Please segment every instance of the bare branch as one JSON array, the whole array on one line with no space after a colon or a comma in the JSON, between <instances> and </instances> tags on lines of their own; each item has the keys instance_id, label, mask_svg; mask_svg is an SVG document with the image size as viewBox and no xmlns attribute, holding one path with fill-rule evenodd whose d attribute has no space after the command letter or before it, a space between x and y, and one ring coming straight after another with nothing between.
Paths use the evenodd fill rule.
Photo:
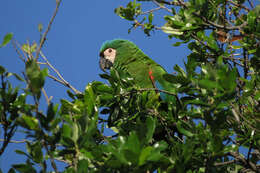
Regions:
<instances>
[{"instance_id":1,"label":"bare branch","mask_svg":"<svg viewBox=\"0 0 260 173\"><path fill-rule=\"evenodd\" d=\"M254 8L254 4L250 1L252 0L247 0L249 4L251 7L252 8Z\"/></svg>"},{"instance_id":2,"label":"bare branch","mask_svg":"<svg viewBox=\"0 0 260 173\"><path fill-rule=\"evenodd\" d=\"M160 8L164 9L169 12L172 13L172 10L168 8L163 5L162 5L155 0L153 0L153 3L160 7Z\"/></svg>"},{"instance_id":3,"label":"bare branch","mask_svg":"<svg viewBox=\"0 0 260 173\"><path fill-rule=\"evenodd\" d=\"M250 161L247 161L243 156L236 152L229 152L229 156L230 155L235 158L235 159L239 161L244 165L246 165L250 166L250 169L258 173L260 172L260 170L256 167L258 166Z\"/></svg>"},{"instance_id":4,"label":"bare branch","mask_svg":"<svg viewBox=\"0 0 260 173\"><path fill-rule=\"evenodd\" d=\"M42 37L40 41L40 44L36 51L36 55L35 58L36 56L36 61L38 60L39 54L43 45L44 45L47 35L51 28L51 26L55 18L58 11L59 7L61 3L61 0L56 0L56 7L52 17L51 18L47 28Z\"/></svg>"},{"instance_id":5,"label":"bare branch","mask_svg":"<svg viewBox=\"0 0 260 173\"><path fill-rule=\"evenodd\" d=\"M251 10L245 6L244 6L240 4L238 4L231 0L228 0L228 2L229 2L235 6L241 8L242 8L249 12Z\"/></svg>"},{"instance_id":6,"label":"bare branch","mask_svg":"<svg viewBox=\"0 0 260 173\"><path fill-rule=\"evenodd\" d=\"M50 75L48 76L55 80L61 83L67 87L73 90L76 94L80 94L81 92L74 88L70 83L66 81L57 69L53 66L52 65L45 56L42 52L41 50L40 53L41 57L45 60L46 64L57 74L60 79L60 80L56 78L53 76Z\"/></svg>"},{"instance_id":7,"label":"bare branch","mask_svg":"<svg viewBox=\"0 0 260 173\"><path fill-rule=\"evenodd\" d=\"M9 143L16 143L16 144L29 142L30 143L33 141L25 140L20 141L14 140L10 140ZM0 139L0 143L1 142L7 141L4 139Z\"/></svg>"},{"instance_id":8,"label":"bare branch","mask_svg":"<svg viewBox=\"0 0 260 173\"><path fill-rule=\"evenodd\" d=\"M18 44L16 40L16 43L13 39L12 41L12 44L15 50L18 55L18 56L25 64L26 61L23 57L18 48L17 49ZM20 49L22 50L21 47Z\"/></svg>"},{"instance_id":9,"label":"bare branch","mask_svg":"<svg viewBox=\"0 0 260 173\"><path fill-rule=\"evenodd\" d=\"M170 1L172 2L161 0L156 0L157 2L162 3L168 5L181 6L181 4L179 2L175 1Z\"/></svg>"},{"instance_id":10,"label":"bare branch","mask_svg":"<svg viewBox=\"0 0 260 173\"><path fill-rule=\"evenodd\" d=\"M235 160L231 160L229 161L216 163L215 162L214 166L220 166L227 165L235 163Z\"/></svg>"},{"instance_id":11,"label":"bare branch","mask_svg":"<svg viewBox=\"0 0 260 173\"><path fill-rule=\"evenodd\" d=\"M142 14L140 15L143 15L151 13L155 11L157 11L161 9L162 9L162 7L158 7L153 9L140 13Z\"/></svg>"},{"instance_id":12,"label":"bare branch","mask_svg":"<svg viewBox=\"0 0 260 173\"><path fill-rule=\"evenodd\" d=\"M56 173L58 173L59 172L57 166L55 162L55 158L54 160L52 153L49 151L48 144L45 142L43 142L43 146L44 146L47 152L50 157L51 164L55 172Z\"/></svg>"},{"instance_id":13,"label":"bare branch","mask_svg":"<svg viewBox=\"0 0 260 173\"><path fill-rule=\"evenodd\" d=\"M47 104L50 105L51 97L49 98L44 88L42 88L42 91L45 97Z\"/></svg>"}]
</instances>

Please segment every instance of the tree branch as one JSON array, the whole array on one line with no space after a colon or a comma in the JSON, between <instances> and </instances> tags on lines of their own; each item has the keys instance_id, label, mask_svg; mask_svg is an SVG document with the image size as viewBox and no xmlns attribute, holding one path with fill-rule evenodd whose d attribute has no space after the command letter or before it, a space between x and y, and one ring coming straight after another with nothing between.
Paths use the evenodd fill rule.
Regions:
<instances>
[{"instance_id":1,"label":"tree branch","mask_svg":"<svg viewBox=\"0 0 260 173\"><path fill-rule=\"evenodd\" d=\"M153 3L160 7L160 8L164 9L169 12L172 13L172 10L168 8L163 5L162 5L155 0L153 0Z\"/></svg>"},{"instance_id":2,"label":"tree branch","mask_svg":"<svg viewBox=\"0 0 260 173\"><path fill-rule=\"evenodd\" d=\"M251 10L245 6L244 6L240 4L238 4L231 0L228 0L228 2L229 2L235 6L241 8L242 8L249 12Z\"/></svg>"},{"instance_id":3,"label":"tree branch","mask_svg":"<svg viewBox=\"0 0 260 173\"><path fill-rule=\"evenodd\" d=\"M236 159L236 160L240 161L243 165L251 167L250 168L250 169L258 173L260 172L260 171L257 167L257 165L251 162L246 160L243 156L236 152L229 152L229 156L230 155Z\"/></svg>"},{"instance_id":4,"label":"tree branch","mask_svg":"<svg viewBox=\"0 0 260 173\"><path fill-rule=\"evenodd\" d=\"M40 53L41 57L45 60L46 64L57 74L60 79L60 80L54 77L55 76L47 75L56 81L63 84L64 85L69 88L73 90L76 94L80 94L81 92L74 88L70 83L66 81L57 69L53 66L52 65L45 56L42 52L41 50Z\"/></svg>"},{"instance_id":5,"label":"tree branch","mask_svg":"<svg viewBox=\"0 0 260 173\"><path fill-rule=\"evenodd\" d=\"M16 47L19 46L17 42L16 40L16 43L13 39L12 42L13 47L21 60L25 63L26 61L23 57L18 48ZM22 50L21 47L20 49ZM26 57L26 56L25 55L25 57Z\"/></svg>"},{"instance_id":6,"label":"tree branch","mask_svg":"<svg viewBox=\"0 0 260 173\"><path fill-rule=\"evenodd\" d=\"M36 61L38 60L39 54L41 50L41 49L43 46L46 40L47 35L51 28L51 26L55 18L58 11L59 7L61 3L61 0L56 0L56 7L52 17L51 18L47 28L42 37L40 41L40 44L36 51L36 55L35 58L36 56Z\"/></svg>"},{"instance_id":7,"label":"tree branch","mask_svg":"<svg viewBox=\"0 0 260 173\"><path fill-rule=\"evenodd\" d=\"M161 9L162 9L162 7L158 7L153 9L140 13L142 14L140 15L143 15L151 13L155 11L157 11Z\"/></svg>"}]
</instances>

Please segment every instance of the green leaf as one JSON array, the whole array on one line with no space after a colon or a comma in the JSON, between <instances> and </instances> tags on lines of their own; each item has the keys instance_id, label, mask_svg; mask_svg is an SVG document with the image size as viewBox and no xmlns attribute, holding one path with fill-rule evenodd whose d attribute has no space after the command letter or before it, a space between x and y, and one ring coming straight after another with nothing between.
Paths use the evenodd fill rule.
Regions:
<instances>
[{"instance_id":1,"label":"green leaf","mask_svg":"<svg viewBox=\"0 0 260 173\"><path fill-rule=\"evenodd\" d=\"M20 81L24 81L24 79L22 77L15 73L11 73L15 76L16 79Z\"/></svg>"},{"instance_id":2,"label":"green leaf","mask_svg":"<svg viewBox=\"0 0 260 173\"><path fill-rule=\"evenodd\" d=\"M167 33L165 34L179 35L183 35L183 32L181 30L172 28L173 27L166 26L162 26L161 28L163 32Z\"/></svg>"},{"instance_id":3,"label":"green leaf","mask_svg":"<svg viewBox=\"0 0 260 173\"><path fill-rule=\"evenodd\" d=\"M96 108L95 105L95 101L96 97L92 88L92 83L90 83L86 88L85 90L84 101L86 105L87 113L89 116L96 112L98 110L94 109Z\"/></svg>"},{"instance_id":4,"label":"green leaf","mask_svg":"<svg viewBox=\"0 0 260 173\"><path fill-rule=\"evenodd\" d=\"M41 90L44 85L46 76L48 75L48 69L46 68L45 67L42 71L36 61L33 59L31 59L26 62L26 74L29 80L29 86L31 91L35 94L36 94L38 100L39 99L41 94Z\"/></svg>"},{"instance_id":5,"label":"green leaf","mask_svg":"<svg viewBox=\"0 0 260 173\"><path fill-rule=\"evenodd\" d=\"M218 70L218 72L217 72L220 82L221 87L225 89L226 92L234 92L236 88L237 84L236 82L237 76L237 72L235 68L231 71L230 70L226 71L225 69Z\"/></svg>"},{"instance_id":6,"label":"green leaf","mask_svg":"<svg viewBox=\"0 0 260 173\"><path fill-rule=\"evenodd\" d=\"M214 89L218 89L224 91L222 87L220 86L218 82L206 79L201 79L203 80L199 80L199 85L203 88L210 90Z\"/></svg>"},{"instance_id":7,"label":"green leaf","mask_svg":"<svg viewBox=\"0 0 260 173\"><path fill-rule=\"evenodd\" d=\"M148 20L150 25L152 23L154 15L152 14L154 13L149 13Z\"/></svg>"},{"instance_id":8,"label":"green leaf","mask_svg":"<svg viewBox=\"0 0 260 173\"><path fill-rule=\"evenodd\" d=\"M37 173L36 170L31 166L33 165L27 164L16 164L12 166L14 167L12 168L14 168L18 171L22 173Z\"/></svg>"},{"instance_id":9,"label":"green leaf","mask_svg":"<svg viewBox=\"0 0 260 173\"><path fill-rule=\"evenodd\" d=\"M89 165L88 160L84 159L85 160L80 160L77 166L77 172L83 172L81 173L86 172L87 169L88 171Z\"/></svg>"},{"instance_id":10,"label":"green leaf","mask_svg":"<svg viewBox=\"0 0 260 173\"><path fill-rule=\"evenodd\" d=\"M256 27L255 26L256 15L254 11L250 11L248 14L247 19L248 25L252 28Z\"/></svg>"},{"instance_id":11,"label":"green leaf","mask_svg":"<svg viewBox=\"0 0 260 173\"><path fill-rule=\"evenodd\" d=\"M145 162L153 150L154 149L150 146L149 146L145 148L144 148L141 153L139 159L138 165L140 166L144 164L145 164Z\"/></svg>"},{"instance_id":12,"label":"green leaf","mask_svg":"<svg viewBox=\"0 0 260 173\"><path fill-rule=\"evenodd\" d=\"M63 124L62 129L62 134L61 132L62 140L62 144L66 146L67 147L74 147L74 143L75 143L72 138L72 130L71 126L67 124Z\"/></svg>"},{"instance_id":13,"label":"green leaf","mask_svg":"<svg viewBox=\"0 0 260 173\"><path fill-rule=\"evenodd\" d=\"M5 35L2 43L0 46L0 48L5 46L11 41L13 37L13 33L9 33Z\"/></svg>"},{"instance_id":14,"label":"green leaf","mask_svg":"<svg viewBox=\"0 0 260 173\"><path fill-rule=\"evenodd\" d=\"M178 83L183 85L187 85L189 82L190 81L186 78L180 75L176 76L171 74L165 74L164 73L163 78L169 82L176 84L178 84Z\"/></svg>"},{"instance_id":15,"label":"green leaf","mask_svg":"<svg viewBox=\"0 0 260 173\"><path fill-rule=\"evenodd\" d=\"M130 132L130 136L129 136L127 141L126 144L127 148L133 152L137 154L141 153L140 152L140 142L138 138L138 137L135 132Z\"/></svg>"},{"instance_id":16,"label":"green leaf","mask_svg":"<svg viewBox=\"0 0 260 173\"><path fill-rule=\"evenodd\" d=\"M27 143L26 147L28 152L29 152L31 156L33 161L37 163L41 163L43 160L42 146L40 142L38 141L39 142L31 143L33 144Z\"/></svg>"},{"instance_id":17,"label":"green leaf","mask_svg":"<svg viewBox=\"0 0 260 173\"><path fill-rule=\"evenodd\" d=\"M260 91L259 91L255 94L254 98L258 101L260 101Z\"/></svg>"},{"instance_id":18,"label":"green leaf","mask_svg":"<svg viewBox=\"0 0 260 173\"><path fill-rule=\"evenodd\" d=\"M151 142L153 135L153 134L155 130L156 124L155 120L151 117L147 117L146 122L146 126L147 130L146 139L147 142Z\"/></svg>"},{"instance_id":19,"label":"green leaf","mask_svg":"<svg viewBox=\"0 0 260 173\"><path fill-rule=\"evenodd\" d=\"M38 128L38 124L39 124L38 120L34 117L29 116L25 115L22 115L20 118L21 125L29 129L33 130L37 130Z\"/></svg>"},{"instance_id":20,"label":"green leaf","mask_svg":"<svg viewBox=\"0 0 260 173\"><path fill-rule=\"evenodd\" d=\"M128 3L126 8L125 8L121 6L117 8L116 8L114 12L119 16L124 19L131 21L133 21L135 19L135 15L136 16L140 13L141 9L140 8L140 4L135 2L134 0L134 2L130 2Z\"/></svg>"},{"instance_id":21,"label":"green leaf","mask_svg":"<svg viewBox=\"0 0 260 173\"><path fill-rule=\"evenodd\" d=\"M53 103L51 103L48 107L47 114L47 118L46 119L48 123L54 119L55 113L53 105Z\"/></svg>"},{"instance_id":22,"label":"green leaf","mask_svg":"<svg viewBox=\"0 0 260 173\"><path fill-rule=\"evenodd\" d=\"M241 49L243 47L240 45L231 45L229 46L233 49Z\"/></svg>"},{"instance_id":23,"label":"green leaf","mask_svg":"<svg viewBox=\"0 0 260 173\"><path fill-rule=\"evenodd\" d=\"M28 44L23 44L22 46L22 50L27 53L30 54L31 53L30 49L30 45Z\"/></svg>"},{"instance_id":24,"label":"green leaf","mask_svg":"<svg viewBox=\"0 0 260 173\"><path fill-rule=\"evenodd\" d=\"M10 168L8 172L9 173L16 173L14 169L12 168ZM1 173L2 173L1 169L0 172Z\"/></svg>"},{"instance_id":25,"label":"green leaf","mask_svg":"<svg viewBox=\"0 0 260 173\"><path fill-rule=\"evenodd\" d=\"M165 141L161 141L156 143L152 146L157 150L160 151L162 151L166 149L167 149L168 145Z\"/></svg>"},{"instance_id":26,"label":"green leaf","mask_svg":"<svg viewBox=\"0 0 260 173\"><path fill-rule=\"evenodd\" d=\"M194 135L194 134L182 127L182 123L183 122L179 121L177 123L177 128L179 131L179 132L188 137L193 137Z\"/></svg>"},{"instance_id":27,"label":"green leaf","mask_svg":"<svg viewBox=\"0 0 260 173\"><path fill-rule=\"evenodd\" d=\"M180 46L183 42L177 42L172 45L175 47L176 47Z\"/></svg>"},{"instance_id":28,"label":"green leaf","mask_svg":"<svg viewBox=\"0 0 260 173\"><path fill-rule=\"evenodd\" d=\"M30 156L26 153L23 151L19 150L15 150L15 153L22 155L24 155L30 158Z\"/></svg>"},{"instance_id":29,"label":"green leaf","mask_svg":"<svg viewBox=\"0 0 260 173\"><path fill-rule=\"evenodd\" d=\"M74 142L75 143L76 143L79 137L79 128L77 123L73 123L72 128L72 138L71 138Z\"/></svg>"},{"instance_id":30,"label":"green leaf","mask_svg":"<svg viewBox=\"0 0 260 173\"><path fill-rule=\"evenodd\" d=\"M187 77L185 72L181 67L176 64L174 67L174 71L175 70L180 73L180 75L186 78Z\"/></svg>"},{"instance_id":31,"label":"green leaf","mask_svg":"<svg viewBox=\"0 0 260 173\"><path fill-rule=\"evenodd\" d=\"M38 31L41 32L42 32L43 28L43 24L41 23L39 23L38 26Z\"/></svg>"},{"instance_id":32,"label":"green leaf","mask_svg":"<svg viewBox=\"0 0 260 173\"><path fill-rule=\"evenodd\" d=\"M106 80L110 79L110 76L107 74L99 74L99 75L102 79L106 79Z\"/></svg>"},{"instance_id":33,"label":"green leaf","mask_svg":"<svg viewBox=\"0 0 260 173\"><path fill-rule=\"evenodd\" d=\"M6 69L2 66L0 66L0 75L2 75L5 71L6 73Z\"/></svg>"},{"instance_id":34,"label":"green leaf","mask_svg":"<svg viewBox=\"0 0 260 173\"><path fill-rule=\"evenodd\" d=\"M163 155L162 156L161 151L164 151L167 147L168 146L166 142L162 141L156 143L151 147L153 147L153 151L151 151L149 156L148 156L147 160L155 162L162 161Z\"/></svg>"},{"instance_id":35,"label":"green leaf","mask_svg":"<svg viewBox=\"0 0 260 173\"><path fill-rule=\"evenodd\" d=\"M72 130L71 126L67 124L63 124L62 129L62 136L69 137L71 137L72 131Z\"/></svg>"},{"instance_id":36,"label":"green leaf","mask_svg":"<svg viewBox=\"0 0 260 173\"><path fill-rule=\"evenodd\" d=\"M30 52L35 52L37 48L37 43L35 41L31 46L30 50L32 51Z\"/></svg>"},{"instance_id":37,"label":"green leaf","mask_svg":"<svg viewBox=\"0 0 260 173\"><path fill-rule=\"evenodd\" d=\"M101 83L95 83L97 84L93 83L93 87L95 91L96 90L101 93L103 94L104 93L113 93L113 89L109 86L105 84Z\"/></svg>"},{"instance_id":38,"label":"green leaf","mask_svg":"<svg viewBox=\"0 0 260 173\"><path fill-rule=\"evenodd\" d=\"M72 99L75 99L75 94L73 93L69 90L67 90L67 92L68 96Z\"/></svg>"}]
</instances>

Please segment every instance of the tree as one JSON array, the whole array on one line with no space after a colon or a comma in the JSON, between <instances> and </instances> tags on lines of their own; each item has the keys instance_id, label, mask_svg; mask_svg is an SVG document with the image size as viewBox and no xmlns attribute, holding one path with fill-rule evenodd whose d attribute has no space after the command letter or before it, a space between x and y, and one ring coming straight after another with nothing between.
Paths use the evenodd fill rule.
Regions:
<instances>
[{"instance_id":1,"label":"tree","mask_svg":"<svg viewBox=\"0 0 260 173\"><path fill-rule=\"evenodd\" d=\"M4 137L1 141L0 155L4 152L17 128L24 128L26 151L16 150L17 154L26 155L26 162L13 165L9 172L35 172L40 169L42 173L47 171L47 167L51 167L56 172L61 172L57 166L57 161L63 161L67 166L63 172L214 172L259 172L260 151L260 79L259 75L260 59L260 29L259 6L254 7L251 1L231 0L221 0L217 1L197 0L186 1L142 0L157 6L147 11L142 11L142 2L131 1L124 7L119 7L114 11L122 18L133 23L129 31L139 27L149 36L153 32L158 30L168 34L170 39L179 39L172 46L179 46L186 44L191 53L187 57L184 70L177 65L173 66L176 73L165 75L165 79L174 84L176 93L159 90L175 97L173 102L162 102L154 92L159 89L153 88L141 88L135 85L134 81L122 71L111 70L110 74L100 74L102 78L108 80L109 84L96 81L88 84L84 91L80 92L65 80L62 76L48 61L41 50L61 2L58 0L56 10L46 30L43 34L39 44L25 44L20 48L16 48L16 52L23 51L19 56L26 64L24 76L8 72L1 65L0 72L1 77L0 98L1 126ZM71 100L62 99L60 105L52 103L44 91L44 82L46 77L50 77L73 91L67 90ZM167 12L164 17L165 25L161 27L156 24L153 19L156 11ZM50 75L47 68L42 68L38 62L40 57L44 59L49 68L54 69L58 77ZM26 84L26 88L14 87L9 79L11 75ZM42 93L47 99L47 111L39 110L39 104ZM106 125L116 133L112 136L104 136L104 130ZM1 46L5 46L12 38L12 34L7 34ZM100 118L100 114L107 115L107 119ZM29 97L33 100L33 104L27 103ZM46 161L52 162L49 166Z\"/></svg>"}]
</instances>

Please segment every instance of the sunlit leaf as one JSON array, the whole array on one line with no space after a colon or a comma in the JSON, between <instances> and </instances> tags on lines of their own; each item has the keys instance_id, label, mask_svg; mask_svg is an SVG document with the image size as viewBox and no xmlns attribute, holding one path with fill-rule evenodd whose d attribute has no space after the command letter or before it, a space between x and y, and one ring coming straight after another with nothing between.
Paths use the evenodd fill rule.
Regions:
<instances>
[{"instance_id":1,"label":"sunlit leaf","mask_svg":"<svg viewBox=\"0 0 260 173\"><path fill-rule=\"evenodd\" d=\"M2 43L0 46L0 48L5 46L11 41L13 37L13 33L9 33L5 35Z\"/></svg>"}]
</instances>

